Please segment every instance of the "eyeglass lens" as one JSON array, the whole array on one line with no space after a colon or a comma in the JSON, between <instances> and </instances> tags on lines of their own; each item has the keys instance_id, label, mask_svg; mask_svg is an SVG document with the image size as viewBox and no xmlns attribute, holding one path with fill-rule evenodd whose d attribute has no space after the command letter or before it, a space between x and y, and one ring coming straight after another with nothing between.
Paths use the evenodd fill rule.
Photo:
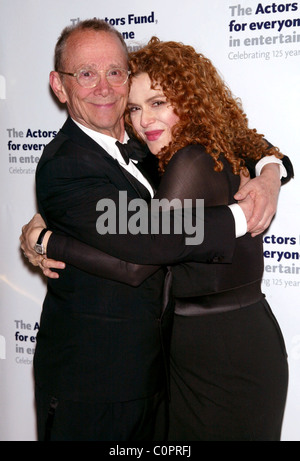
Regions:
<instances>
[{"instance_id":1,"label":"eyeglass lens","mask_svg":"<svg viewBox=\"0 0 300 461\"><path fill-rule=\"evenodd\" d=\"M76 73L78 74L76 76L79 84L84 87L92 87L97 85L99 81L100 77L100 73L94 69L83 69ZM111 86L120 86L126 83L128 76L128 71L124 69L114 68L106 71L106 76L107 80Z\"/></svg>"}]
</instances>

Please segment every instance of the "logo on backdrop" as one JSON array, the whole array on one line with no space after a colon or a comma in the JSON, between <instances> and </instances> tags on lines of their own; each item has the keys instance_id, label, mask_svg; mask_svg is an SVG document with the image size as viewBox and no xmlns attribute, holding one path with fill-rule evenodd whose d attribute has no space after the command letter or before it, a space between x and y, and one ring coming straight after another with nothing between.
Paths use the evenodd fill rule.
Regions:
<instances>
[{"instance_id":1,"label":"logo on backdrop","mask_svg":"<svg viewBox=\"0 0 300 461\"><path fill-rule=\"evenodd\" d=\"M44 148L56 135L57 131L27 128L24 131L14 127L11 127L6 129L8 139L7 143L8 163L9 165L8 170L10 174L34 174L36 167Z\"/></svg>"},{"instance_id":2,"label":"logo on backdrop","mask_svg":"<svg viewBox=\"0 0 300 461\"><path fill-rule=\"evenodd\" d=\"M15 325L15 351L16 355L15 360L17 364L24 365L31 365L33 362L33 357L35 352L36 336L37 332L39 329L39 323L34 321L34 325L30 322L19 319L14 321Z\"/></svg>"},{"instance_id":3,"label":"logo on backdrop","mask_svg":"<svg viewBox=\"0 0 300 461\"><path fill-rule=\"evenodd\" d=\"M143 33L144 31L144 26L156 24L158 23L155 12L152 11L140 16L133 13L129 13L125 16L121 17L107 17L101 18L112 26L117 28L122 33L124 40L138 40L138 37L136 35L139 26L143 26ZM80 20L80 18L74 18L70 20L72 25L76 25ZM138 47L129 45L128 48L129 52L136 50ZM126 26L126 31L120 29Z\"/></svg>"},{"instance_id":4,"label":"logo on backdrop","mask_svg":"<svg viewBox=\"0 0 300 461\"><path fill-rule=\"evenodd\" d=\"M300 257L300 253L299 249L300 245L300 237L290 236L274 235L270 234L265 236L263 240L264 244L265 274L264 275L263 284L268 287L273 286L284 288L300 288L300 282L299 278L300 274L300 267L299 263Z\"/></svg>"},{"instance_id":5,"label":"logo on backdrop","mask_svg":"<svg viewBox=\"0 0 300 461\"><path fill-rule=\"evenodd\" d=\"M300 55L299 44L300 38L299 31L300 23L298 2L282 4L273 3L269 5L264 5L260 2L255 5L249 1L249 6L233 5L229 6L229 11L230 19L228 25L230 51L228 55L229 60L241 60L262 59L267 60L290 59Z\"/></svg>"}]
</instances>

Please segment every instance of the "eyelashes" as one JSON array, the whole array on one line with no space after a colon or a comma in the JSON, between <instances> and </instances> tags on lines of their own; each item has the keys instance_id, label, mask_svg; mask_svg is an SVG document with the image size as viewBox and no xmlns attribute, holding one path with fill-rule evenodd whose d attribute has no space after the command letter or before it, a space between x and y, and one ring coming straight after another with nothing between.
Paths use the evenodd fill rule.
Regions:
<instances>
[{"instance_id":1,"label":"eyelashes","mask_svg":"<svg viewBox=\"0 0 300 461\"><path fill-rule=\"evenodd\" d=\"M154 101L151 103L151 107L159 107L166 104L167 102L168 101L160 100L156 100L158 101ZM142 109L138 106L135 106L133 105L128 107L129 112L132 113L140 110Z\"/></svg>"}]
</instances>

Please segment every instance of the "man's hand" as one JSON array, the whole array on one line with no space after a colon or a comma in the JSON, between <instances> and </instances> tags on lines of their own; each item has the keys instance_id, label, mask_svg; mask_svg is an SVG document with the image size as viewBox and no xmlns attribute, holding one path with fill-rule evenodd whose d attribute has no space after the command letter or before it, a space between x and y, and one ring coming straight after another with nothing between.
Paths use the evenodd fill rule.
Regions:
<instances>
[{"instance_id":1,"label":"man's hand","mask_svg":"<svg viewBox=\"0 0 300 461\"><path fill-rule=\"evenodd\" d=\"M39 266L42 270L45 276L52 278L57 278L59 277L58 273L51 271L51 268L56 269L64 269L65 265L63 262L55 261L51 259L47 259L44 255L40 255L35 252L34 247L40 233L46 225L40 214L36 214L31 220L30 222L22 227L22 233L20 237L21 247L23 251L24 255L28 259L31 264L35 266ZM52 231L48 231L45 235L43 243L46 246Z\"/></svg>"},{"instance_id":2,"label":"man's hand","mask_svg":"<svg viewBox=\"0 0 300 461\"><path fill-rule=\"evenodd\" d=\"M248 232L250 232L253 237L265 231L269 226L276 212L277 208L278 198L281 184L279 170L279 166L276 164L269 164L264 167L260 176L251 180L242 174L241 175L241 183L240 188L235 197L239 202L245 212L242 204L245 199L250 197L253 201L254 205L252 216L248 219L249 213L249 207L246 213L246 217L248 225Z\"/></svg>"}]
</instances>

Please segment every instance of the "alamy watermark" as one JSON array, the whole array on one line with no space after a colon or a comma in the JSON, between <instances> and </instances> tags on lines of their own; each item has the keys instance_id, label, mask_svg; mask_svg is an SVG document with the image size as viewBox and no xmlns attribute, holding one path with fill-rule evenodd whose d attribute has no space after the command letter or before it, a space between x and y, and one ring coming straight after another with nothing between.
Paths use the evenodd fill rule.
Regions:
<instances>
[{"instance_id":1,"label":"alamy watermark","mask_svg":"<svg viewBox=\"0 0 300 461\"><path fill-rule=\"evenodd\" d=\"M130 234L134 235L141 234L184 234L186 245L198 245L202 243L204 238L204 199L198 199L194 200L188 199L181 200L176 198L169 201L168 199L152 199L149 205L145 200L139 198L128 200L127 191L120 191L118 203L109 198L99 199L95 210L103 212L97 220L96 225L97 232L101 235L110 234Z\"/></svg>"}]
</instances>

